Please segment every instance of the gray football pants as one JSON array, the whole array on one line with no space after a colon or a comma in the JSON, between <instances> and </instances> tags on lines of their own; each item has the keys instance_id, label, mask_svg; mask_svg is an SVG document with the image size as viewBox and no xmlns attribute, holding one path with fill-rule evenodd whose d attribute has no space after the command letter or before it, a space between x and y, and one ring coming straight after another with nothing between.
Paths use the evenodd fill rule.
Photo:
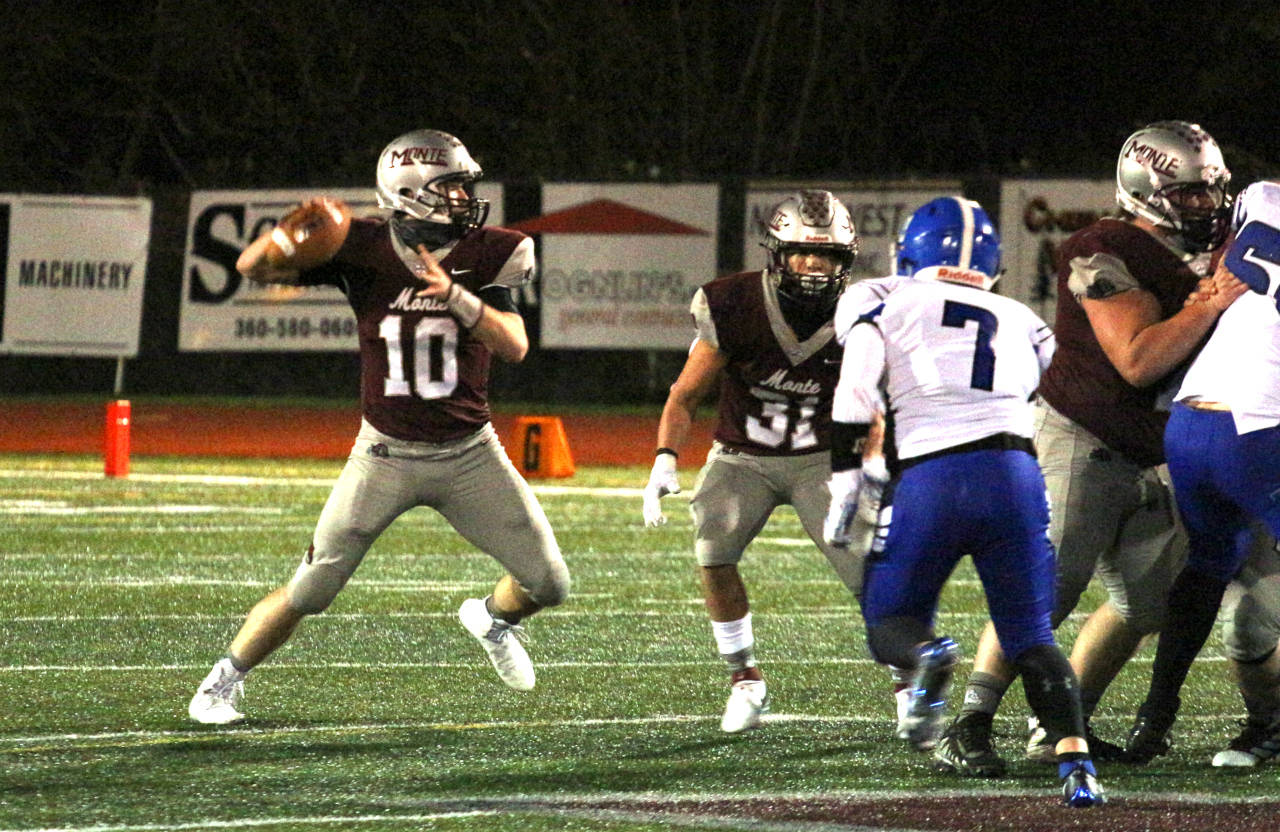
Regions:
<instances>
[{"instance_id":1,"label":"gray football pants","mask_svg":"<svg viewBox=\"0 0 1280 832\"><path fill-rule=\"evenodd\" d=\"M569 591L569 574L550 526L531 489L511 464L492 426L488 424L471 436L445 443L406 442L384 435L365 422L318 521L311 547L289 585L290 604L302 612L313 613L325 610L356 569L372 544L397 516L417 506L427 506L439 512L468 542L497 560L542 607L562 603Z\"/></svg>"}]
</instances>

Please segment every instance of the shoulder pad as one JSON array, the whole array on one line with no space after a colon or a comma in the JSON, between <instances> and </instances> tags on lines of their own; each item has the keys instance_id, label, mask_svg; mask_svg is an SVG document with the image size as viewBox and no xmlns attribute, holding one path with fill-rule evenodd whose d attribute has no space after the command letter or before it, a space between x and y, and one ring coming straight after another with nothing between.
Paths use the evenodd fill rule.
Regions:
<instances>
[{"instance_id":1,"label":"shoulder pad","mask_svg":"<svg viewBox=\"0 0 1280 832\"><path fill-rule=\"evenodd\" d=\"M715 349L719 349L719 343L714 323L706 293L700 286L695 292L690 305L690 311L693 316L697 339L702 341Z\"/></svg>"},{"instance_id":2,"label":"shoulder pad","mask_svg":"<svg viewBox=\"0 0 1280 832\"><path fill-rule=\"evenodd\" d=\"M532 280L536 267L536 260L533 239L529 237L524 237L515 248L490 285L499 285L512 288L518 287Z\"/></svg>"}]
</instances>

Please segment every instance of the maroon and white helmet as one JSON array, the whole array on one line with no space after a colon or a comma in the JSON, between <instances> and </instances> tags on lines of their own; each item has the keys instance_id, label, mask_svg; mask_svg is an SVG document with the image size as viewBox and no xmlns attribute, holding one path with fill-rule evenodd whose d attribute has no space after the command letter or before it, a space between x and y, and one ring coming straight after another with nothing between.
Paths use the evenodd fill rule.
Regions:
<instances>
[{"instance_id":1,"label":"maroon and white helmet","mask_svg":"<svg viewBox=\"0 0 1280 832\"><path fill-rule=\"evenodd\" d=\"M445 132L426 129L407 133L393 140L382 152L377 162L376 193L378 206L404 214L413 219L435 223L459 226L469 229L482 226L487 218L489 202L470 196L464 199L449 196L444 186L458 184L467 186L482 177L482 170L459 139Z\"/></svg>"},{"instance_id":2,"label":"maroon and white helmet","mask_svg":"<svg viewBox=\"0 0 1280 832\"><path fill-rule=\"evenodd\" d=\"M859 242L850 213L840 200L826 190L801 190L787 197L777 204L764 228L764 246L770 253L769 270L779 277L778 292L804 304L823 304L835 301L847 281L857 254ZM795 253L818 253L831 257L838 264L835 274L799 273L790 270L788 258Z\"/></svg>"}]
</instances>

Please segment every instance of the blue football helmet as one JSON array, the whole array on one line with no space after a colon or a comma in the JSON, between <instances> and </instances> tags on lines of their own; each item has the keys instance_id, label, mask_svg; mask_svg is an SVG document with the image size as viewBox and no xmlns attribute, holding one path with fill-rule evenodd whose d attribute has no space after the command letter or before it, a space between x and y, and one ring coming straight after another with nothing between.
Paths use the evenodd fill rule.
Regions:
<instances>
[{"instance_id":1,"label":"blue football helmet","mask_svg":"<svg viewBox=\"0 0 1280 832\"><path fill-rule=\"evenodd\" d=\"M935 199L918 208L909 219L899 236L895 250L896 274L910 277L927 268L943 267L932 277L976 285L988 290L999 277L1001 256L1000 238L988 215L977 202L958 196L949 196Z\"/></svg>"}]
</instances>

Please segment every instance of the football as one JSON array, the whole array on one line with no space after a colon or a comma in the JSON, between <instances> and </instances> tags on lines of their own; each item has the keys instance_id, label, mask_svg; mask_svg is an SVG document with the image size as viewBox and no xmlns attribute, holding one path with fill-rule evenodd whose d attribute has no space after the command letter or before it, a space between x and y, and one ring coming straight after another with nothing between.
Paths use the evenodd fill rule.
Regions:
<instances>
[{"instance_id":1,"label":"football","mask_svg":"<svg viewBox=\"0 0 1280 832\"><path fill-rule=\"evenodd\" d=\"M301 270L313 268L329 260L339 249L345 240L350 227L351 209L341 200L322 197L304 202L284 216L273 230L266 254L268 262L273 266Z\"/></svg>"}]
</instances>

